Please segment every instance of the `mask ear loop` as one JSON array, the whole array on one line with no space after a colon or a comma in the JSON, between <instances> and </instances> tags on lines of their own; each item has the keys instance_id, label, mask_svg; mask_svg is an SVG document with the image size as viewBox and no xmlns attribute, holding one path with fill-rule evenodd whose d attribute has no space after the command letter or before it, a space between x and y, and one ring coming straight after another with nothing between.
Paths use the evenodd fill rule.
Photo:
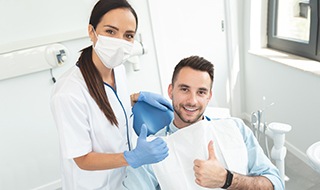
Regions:
<instances>
[{"instance_id":1,"label":"mask ear loop","mask_svg":"<svg viewBox=\"0 0 320 190\"><path fill-rule=\"evenodd\" d=\"M98 38L98 36L94 28L93 27L92 25L92 29L96 37Z\"/></svg>"},{"instance_id":2,"label":"mask ear loop","mask_svg":"<svg viewBox=\"0 0 320 190\"><path fill-rule=\"evenodd\" d=\"M98 36L93 26L90 24L91 27L93 32L97 39L96 44L98 40ZM95 47L94 40L91 39L92 43L92 47L94 48Z\"/></svg>"}]
</instances>

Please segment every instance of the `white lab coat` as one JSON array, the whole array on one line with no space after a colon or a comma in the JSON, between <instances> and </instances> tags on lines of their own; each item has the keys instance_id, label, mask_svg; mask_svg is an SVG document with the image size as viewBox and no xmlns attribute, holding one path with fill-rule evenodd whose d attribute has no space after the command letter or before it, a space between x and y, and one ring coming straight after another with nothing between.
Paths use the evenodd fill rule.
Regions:
<instances>
[{"instance_id":1,"label":"white lab coat","mask_svg":"<svg viewBox=\"0 0 320 190\"><path fill-rule=\"evenodd\" d=\"M120 153L128 150L127 127L129 128L129 136L133 135L132 130L130 97L127 91L125 72L124 66L120 66L114 69L116 87L117 91L108 85L104 85L111 106L117 118L119 124L118 127L111 124L100 109L89 93L85 82L78 66L74 66L57 81L52 93L51 105L54 118L58 131L60 143L61 155L62 177L62 185L64 190L91 190L95 189L116 190L121 187L121 183L125 175L125 167L114 169L95 171L86 171L79 168L75 163L73 159L84 155L90 152L109 153Z\"/></svg>"}]
</instances>

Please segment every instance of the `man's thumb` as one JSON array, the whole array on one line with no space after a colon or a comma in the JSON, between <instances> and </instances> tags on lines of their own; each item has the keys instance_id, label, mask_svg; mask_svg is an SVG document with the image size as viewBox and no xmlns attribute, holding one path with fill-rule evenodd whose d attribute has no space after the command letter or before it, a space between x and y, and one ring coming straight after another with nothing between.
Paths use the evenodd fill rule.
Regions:
<instances>
[{"instance_id":1,"label":"man's thumb","mask_svg":"<svg viewBox=\"0 0 320 190\"><path fill-rule=\"evenodd\" d=\"M208 157L209 160L214 159L216 159L216 156L214 151L213 142L211 139L208 145L208 151L209 159Z\"/></svg>"}]
</instances>

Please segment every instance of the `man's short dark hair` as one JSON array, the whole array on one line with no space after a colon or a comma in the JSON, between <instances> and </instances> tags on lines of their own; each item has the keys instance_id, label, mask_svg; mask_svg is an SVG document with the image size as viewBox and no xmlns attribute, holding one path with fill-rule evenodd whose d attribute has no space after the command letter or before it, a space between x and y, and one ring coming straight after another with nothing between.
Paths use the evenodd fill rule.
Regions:
<instances>
[{"instance_id":1,"label":"man's short dark hair","mask_svg":"<svg viewBox=\"0 0 320 190\"><path fill-rule=\"evenodd\" d=\"M171 83L172 83L173 85L176 80L176 78L182 68L187 67L189 67L195 70L206 72L208 73L211 79L212 84L213 84L214 74L214 65L210 62L202 57L196 56L191 56L181 60L175 67L172 77ZM211 86L212 88L212 85Z\"/></svg>"}]
</instances>

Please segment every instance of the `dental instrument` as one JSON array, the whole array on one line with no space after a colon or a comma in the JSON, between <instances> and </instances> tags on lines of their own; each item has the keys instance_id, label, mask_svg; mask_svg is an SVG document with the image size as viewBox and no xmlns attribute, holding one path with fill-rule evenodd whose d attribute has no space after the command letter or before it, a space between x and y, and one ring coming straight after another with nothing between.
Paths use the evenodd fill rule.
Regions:
<instances>
[{"instance_id":1,"label":"dental instrument","mask_svg":"<svg viewBox=\"0 0 320 190\"><path fill-rule=\"evenodd\" d=\"M285 134L289 132L292 128L290 125L282 123L274 122L267 124L265 117L265 113L264 113L267 108L275 104L271 103L263 109L251 113L251 122L250 120L251 127L259 143L261 142L261 138L264 138L264 144L263 146L261 145L264 149L266 155L271 159L275 160L277 168L279 169L280 174L281 178L285 181L289 180L288 176L285 175L285 165L284 163L287 150L285 146L284 147L285 139ZM268 137L272 138L274 143L270 153L268 138ZM263 97L263 100L265 100L265 97Z\"/></svg>"}]
</instances>

